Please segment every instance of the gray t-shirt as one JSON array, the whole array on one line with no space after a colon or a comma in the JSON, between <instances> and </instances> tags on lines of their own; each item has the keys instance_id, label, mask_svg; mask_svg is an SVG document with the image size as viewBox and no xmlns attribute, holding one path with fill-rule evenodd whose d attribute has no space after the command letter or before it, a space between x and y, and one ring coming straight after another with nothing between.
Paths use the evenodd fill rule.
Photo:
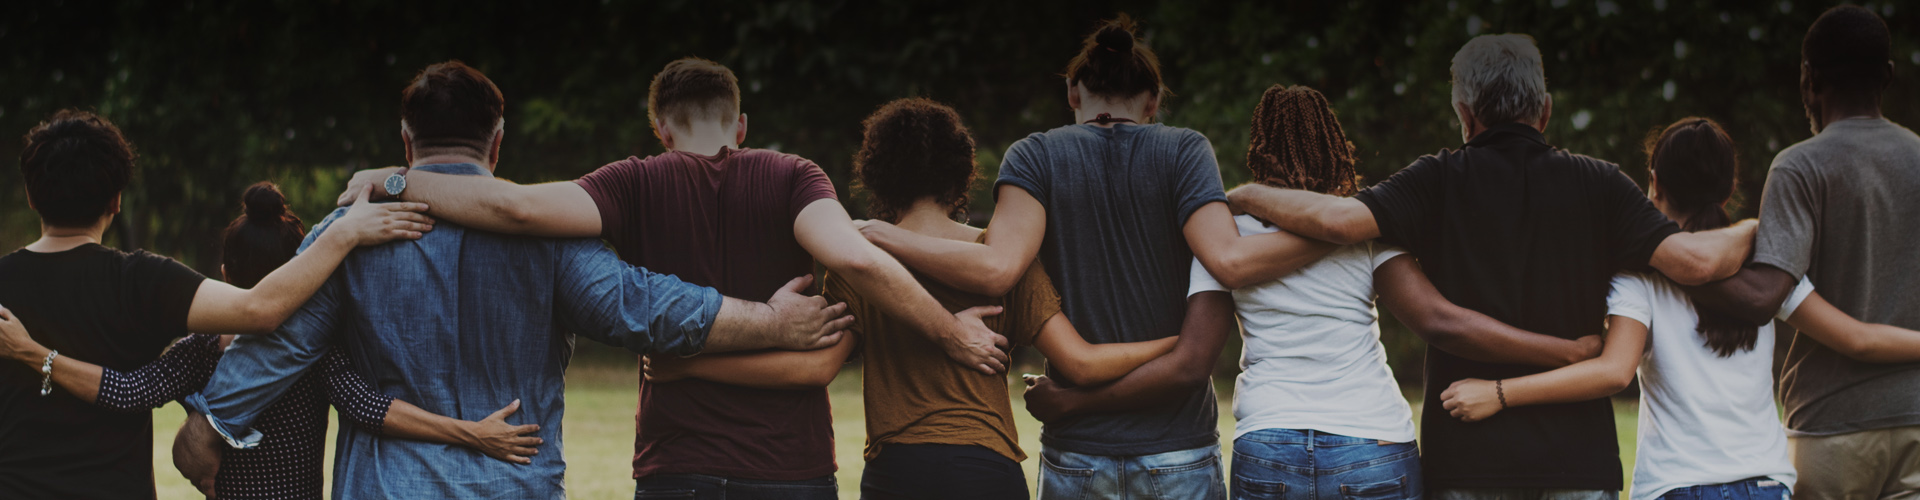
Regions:
<instances>
[{"instance_id":1,"label":"gray t-shirt","mask_svg":"<svg viewBox=\"0 0 1920 500\"><path fill-rule=\"evenodd\" d=\"M1090 343L1142 342L1177 335L1184 319L1192 253L1181 231L1188 217L1205 204L1226 201L1213 149L1203 134L1179 127L1123 124L1107 128L1088 125L1072 125L1030 135L1008 148L997 183L1019 187L1034 196L1047 210L1047 229L1039 254L1062 297L1063 310ZM1102 414L1051 423L1043 428L1041 439L1044 445L1075 453L1126 456L1156 454L1217 444L1217 409L1211 384L1195 388L1182 404L1123 414Z\"/></svg>"},{"instance_id":2,"label":"gray t-shirt","mask_svg":"<svg viewBox=\"0 0 1920 500\"><path fill-rule=\"evenodd\" d=\"M1920 261L1915 255L1920 246L1920 135L1884 119L1848 119L1829 124L1820 134L1785 149L1775 157L1762 197L1760 225L1755 244L1755 261L1809 278L1821 295L1845 312L1865 322L1920 329ZM1825 435L1920 424L1920 363L1874 364L1854 361L1802 334L1793 335L1779 384L1790 432L1802 435Z\"/></svg>"}]
</instances>

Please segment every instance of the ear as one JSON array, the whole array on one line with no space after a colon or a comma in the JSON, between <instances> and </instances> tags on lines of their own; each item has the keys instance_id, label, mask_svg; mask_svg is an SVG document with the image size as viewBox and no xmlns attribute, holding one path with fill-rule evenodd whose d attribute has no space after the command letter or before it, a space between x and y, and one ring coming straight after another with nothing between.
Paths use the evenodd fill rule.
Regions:
<instances>
[{"instance_id":1,"label":"ear","mask_svg":"<svg viewBox=\"0 0 1920 500\"><path fill-rule=\"evenodd\" d=\"M1471 109L1464 103L1455 103L1454 107L1460 122L1460 127L1463 138L1463 142L1470 141L1473 137L1479 133L1478 121Z\"/></svg>"},{"instance_id":2,"label":"ear","mask_svg":"<svg viewBox=\"0 0 1920 500\"><path fill-rule=\"evenodd\" d=\"M492 139L488 158L490 170L497 166L500 159L500 153L504 135L504 129L495 131Z\"/></svg>"},{"instance_id":3,"label":"ear","mask_svg":"<svg viewBox=\"0 0 1920 500\"><path fill-rule=\"evenodd\" d=\"M108 218L114 216L121 212L123 194L116 194L107 207L105 214Z\"/></svg>"},{"instance_id":4,"label":"ear","mask_svg":"<svg viewBox=\"0 0 1920 500\"><path fill-rule=\"evenodd\" d=\"M1664 195L1658 189L1657 173L1649 169L1648 178L1648 193L1649 199L1655 202L1656 204L1664 202Z\"/></svg>"},{"instance_id":5,"label":"ear","mask_svg":"<svg viewBox=\"0 0 1920 500\"><path fill-rule=\"evenodd\" d=\"M1535 125L1536 128L1543 133L1546 131L1552 114L1552 99L1551 94L1548 94L1545 99L1540 117Z\"/></svg>"},{"instance_id":6,"label":"ear","mask_svg":"<svg viewBox=\"0 0 1920 500\"><path fill-rule=\"evenodd\" d=\"M1886 89L1890 88L1894 78L1894 62L1890 60L1881 68L1883 71L1883 84L1880 90L1883 94Z\"/></svg>"},{"instance_id":7,"label":"ear","mask_svg":"<svg viewBox=\"0 0 1920 500\"><path fill-rule=\"evenodd\" d=\"M737 121L737 129L734 135L734 143L736 148L745 143L745 139L748 129L748 116L745 112L739 114Z\"/></svg>"},{"instance_id":8,"label":"ear","mask_svg":"<svg viewBox=\"0 0 1920 500\"><path fill-rule=\"evenodd\" d=\"M1161 92L1153 92L1146 100L1143 111L1145 116L1145 120L1150 123L1154 121L1157 113L1158 108L1161 102Z\"/></svg>"},{"instance_id":9,"label":"ear","mask_svg":"<svg viewBox=\"0 0 1920 500\"><path fill-rule=\"evenodd\" d=\"M674 146L674 141L672 131L666 126L666 122L661 120L657 120L653 122L653 127L656 136L660 141L665 149L672 150Z\"/></svg>"},{"instance_id":10,"label":"ear","mask_svg":"<svg viewBox=\"0 0 1920 500\"><path fill-rule=\"evenodd\" d=\"M401 124L401 138L403 142L403 150L407 164L410 165L413 163L413 149L411 145L411 133L404 119Z\"/></svg>"},{"instance_id":11,"label":"ear","mask_svg":"<svg viewBox=\"0 0 1920 500\"><path fill-rule=\"evenodd\" d=\"M228 274L226 266L222 263L219 267L222 281L226 281L230 282L231 280Z\"/></svg>"},{"instance_id":12,"label":"ear","mask_svg":"<svg viewBox=\"0 0 1920 500\"><path fill-rule=\"evenodd\" d=\"M1082 106L1082 97L1079 91L1079 86L1070 79L1066 79L1066 90L1068 103L1071 109L1079 110Z\"/></svg>"}]
</instances>

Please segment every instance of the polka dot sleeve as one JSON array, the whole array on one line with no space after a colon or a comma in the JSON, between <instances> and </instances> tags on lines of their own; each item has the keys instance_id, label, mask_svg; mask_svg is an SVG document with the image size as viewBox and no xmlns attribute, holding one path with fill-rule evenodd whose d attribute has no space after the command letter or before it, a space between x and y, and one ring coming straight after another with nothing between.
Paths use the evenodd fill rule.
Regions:
<instances>
[{"instance_id":1,"label":"polka dot sleeve","mask_svg":"<svg viewBox=\"0 0 1920 500\"><path fill-rule=\"evenodd\" d=\"M178 341L156 360L132 372L123 372L103 367L99 391L95 404L116 411L144 411L153 409L201 390L213 374L220 354L217 335L194 334Z\"/></svg>"},{"instance_id":2,"label":"polka dot sleeve","mask_svg":"<svg viewBox=\"0 0 1920 500\"><path fill-rule=\"evenodd\" d=\"M381 433L387 413L394 398L379 392L354 368L344 346L335 346L321 362L324 378L324 389L330 402L337 408L343 417L377 434Z\"/></svg>"}]
</instances>

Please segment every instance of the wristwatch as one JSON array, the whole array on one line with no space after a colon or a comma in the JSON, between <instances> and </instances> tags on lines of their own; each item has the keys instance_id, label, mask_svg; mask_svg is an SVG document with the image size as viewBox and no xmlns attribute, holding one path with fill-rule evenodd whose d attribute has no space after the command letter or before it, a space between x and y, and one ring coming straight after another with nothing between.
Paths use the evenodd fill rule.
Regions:
<instances>
[{"instance_id":1,"label":"wristwatch","mask_svg":"<svg viewBox=\"0 0 1920 500\"><path fill-rule=\"evenodd\" d=\"M405 175L410 168L402 166L400 170L386 178L384 182L384 187L389 197L398 199L407 186Z\"/></svg>"}]
</instances>

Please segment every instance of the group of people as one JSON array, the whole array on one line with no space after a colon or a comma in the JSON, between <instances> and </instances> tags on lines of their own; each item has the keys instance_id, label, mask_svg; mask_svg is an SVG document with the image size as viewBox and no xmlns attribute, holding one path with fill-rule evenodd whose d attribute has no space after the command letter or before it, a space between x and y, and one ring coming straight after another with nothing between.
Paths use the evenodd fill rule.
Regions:
<instances>
[{"instance_id":1,"label":"group of people","mask_svg":"<svg viewBox=\"0 0 1920 500\"><path fill-rule=\"evenodd\" d=\"M1741 168L1733 138L1711 118L1681 118L1647 141L1647 192L1614 164L1552 147L1543 135L1553 111L1539 50L1526 35L1477 36L1452 59L1453 107L1466 145L1421 158L1376 186L1362 188L1353 146L1320 91L1274 85L1255 108L1246 165L1255 182L1226 192L1207 137L1153 120L1166 90L1158 60L1124 15L1090 33L1064 73L1075 123L1030 135L1009 147L994 185L994 218L982 229L965 224L976 172L974 138L952 107L920 97L888 102L867 118L853 170L872 220L852 220L822 168L795 155L743 147L749 127L732 70L701 58L674 60L651 80L646 116L667 153L612 162L575 181L522 185L496 180L505 98L484 74L455 60L426 67L401 92L401 129L409 166L357 172L337 209L308 233L271 183L252 186L222 242L222 283L160 256L100 246L133 168L133 149L104 116L63 110L29 132L20 167L43 237L0 261L0 353L19 362L0 369L0 496L14 498L153 498L150 409L178 398L191 410L174 443L174 465L205 493L222 498L318 498L328 405L342 413L332 491L341 498L564 498L563 377L577 334L643 355L632 463L636 498L836 499L833 421L825 389L851 357L861 358L866 434L863 498L1028 498L1006 372L1014 346L1032 346L1047 358L1047 374L1026 379L1025 406L1041 422L1039 498L1614 499L1623 486L1610 397L1639 376L1643 397L1633 499L1900 498L1920 489L1920 331L1912 214L1920 212L1920 136L1879 116L1880 95L1891 85L1890 33L1873 11L1841 5L1815 21L1801 49L1801 95L1816 134L1774 158L1757 220L1733 221L1726 210ZM1420 429L1385 360L1375 300L1429 344ZM1224 471L1211 373L1229 336L1245 339L1233 401L1232 471ZM1774 343L1789 343L1779 385L1786 425L1774 408ZM1777 339L1774 317L1797 330Z\"/></svg>"}]
</instances>

